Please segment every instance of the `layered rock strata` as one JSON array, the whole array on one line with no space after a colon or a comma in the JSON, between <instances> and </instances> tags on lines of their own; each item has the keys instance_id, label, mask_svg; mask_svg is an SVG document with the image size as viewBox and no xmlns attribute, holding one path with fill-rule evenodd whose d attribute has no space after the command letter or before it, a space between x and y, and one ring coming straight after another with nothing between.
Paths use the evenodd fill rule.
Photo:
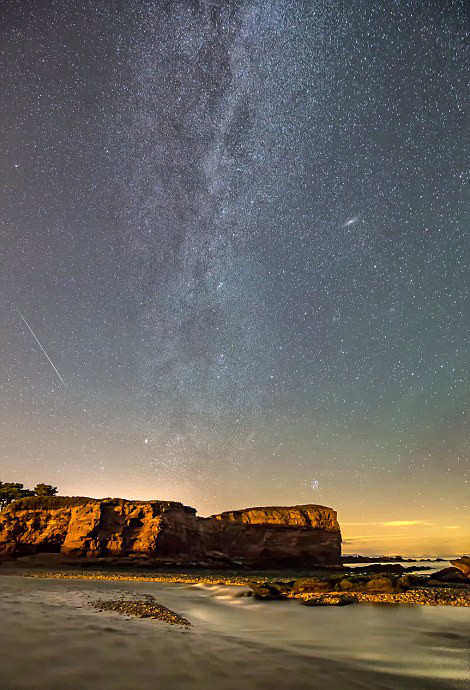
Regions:
<instances>
[{"instance_id":1,"label":"layered rock strata","mask_svg":"<svg viewBox=\"0 0 470 690\"><path fill-rule=\"evenodd\" d=\"M9 556L43 552L59 552L67 556L92 558L103 557L138 557L178 564L262 567L284 566L289 567L307 567L320 564L335 564L339 562L341 547L341 535L335 511L327 507L312 505L287 507L254 508L223 513L206 518L198 517L194 509L177 502L163 501L132 501L121 499L105 499L50 497L42 499L33 498L16 501L0 513L0 555Z\"/></svg>"}]
</instances>

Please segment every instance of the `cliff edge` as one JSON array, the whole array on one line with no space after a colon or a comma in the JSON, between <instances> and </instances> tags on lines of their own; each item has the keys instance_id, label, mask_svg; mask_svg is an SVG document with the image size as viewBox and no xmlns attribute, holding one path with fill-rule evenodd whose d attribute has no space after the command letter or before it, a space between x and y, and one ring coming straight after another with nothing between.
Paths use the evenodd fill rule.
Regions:
<instances>
[{"instance_id":1,"label":"cliff edge","mask_svg":"<svg viewBox=\"0 0 470 690\"><path fill-rule=\"evenodd\" d=\"M164 501L134 501L114 498L100 499L81 497L55 497L33 497L15 501L0 513L0 557L10 557L45 552L55 552L74 557L90 558L113 557L146 558L158 563L179 565L266 567L306 567L322 564L338 564L341 553L341 535L335 510L311 504L287 507L260 507L226 512L206 518L198 517L195 510L178 502Z\"/></svg>"}]
</instances>

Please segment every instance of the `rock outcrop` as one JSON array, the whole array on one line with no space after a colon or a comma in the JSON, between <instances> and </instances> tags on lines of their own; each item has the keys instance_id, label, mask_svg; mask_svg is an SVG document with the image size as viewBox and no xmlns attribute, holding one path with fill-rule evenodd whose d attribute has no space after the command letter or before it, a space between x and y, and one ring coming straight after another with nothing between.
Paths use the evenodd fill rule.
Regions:
<instances>
[{"instance_id":1,"label":"rock outcrop","mask_svg":"<svg viewBox=\"0 0 470 690\"><path fill-rule=\"evenodd\" d=\"M298 567L320 564L338 564L341 553L341 535L335 511L327 507L310 504L290 507L260 507L222 513L209 518L218 528L211 524L209 530L216 533L223 546L223 550L231 560L241 560L255 565L263 562L283 567L293 566Z\"/></svg>"},{"instance_id":2,"label":"rock outcrop","mask_svg":"<svg viewBox=\"0 0 470 690\"><path fill-rule=\"evenodd\" d=\"M310 505L289 507L255 508L224 513L206 518L198 517L194 509L177 502L163 501L132 501L121 499L104 499L56 497L33 498L14 502L0 513L0 556L14 556L44 552L59 552L67 556L92 558L105 557L121 557L144 558L167 564L188 565L266 567L309 567L313 565L338 563L341 550L341 535L335 511L322 506Z\"/></svg>"},{"instance_id":3,"label":"rock outcrop","mask_svg":"<svg viewBox=\"0 0 470 690\"><path fill-rule=\"evenodd\" d=\"M466 578L470 579L470 556L462 556L461 558L454 560L450 561L452 565L460 571Z\"/></svg>"},{"instance_id":4,"label":"rock outcrop","mask_svg":"<svg viewBox=\"0 0 470 690\"><path fill-rule=\"evenodd\" d=\"M470 578L467 578L458 568L454 567L448 567L436 572L431 574L430 579L431 583L438 585L442 583L451 584L455 584L466 583L470 584Z\"/></svg>"}]
</instances>

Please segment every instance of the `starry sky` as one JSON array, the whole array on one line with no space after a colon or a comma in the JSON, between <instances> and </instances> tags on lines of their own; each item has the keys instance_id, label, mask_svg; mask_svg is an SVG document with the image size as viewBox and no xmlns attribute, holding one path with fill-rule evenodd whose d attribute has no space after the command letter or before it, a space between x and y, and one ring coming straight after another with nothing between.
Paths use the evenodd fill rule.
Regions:
<instances>
[{"instance_id":1,"label":"starry sky","mask_svg":"<svg viewBox=\"0 0 470 690\"><path fill-rule=\"evenodd\" d=\"M2 480L57 484L62 494L182 500L204 514L253 505L325 504L338 510L347 552L425 554L465 552L470 544L469 311L468 74L470 55L470 9L465 0L165 0L78 0L2 0L0 11L0 458Z\"/></svg>"}]
</instances>

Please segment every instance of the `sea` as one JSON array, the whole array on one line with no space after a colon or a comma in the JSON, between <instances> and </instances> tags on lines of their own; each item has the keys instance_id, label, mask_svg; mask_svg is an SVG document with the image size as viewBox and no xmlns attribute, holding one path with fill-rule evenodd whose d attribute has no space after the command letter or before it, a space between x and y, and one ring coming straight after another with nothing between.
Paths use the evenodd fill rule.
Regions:
<instances>
[{"instance_id":1,"label":"sea","mask_svg":"<svg viewBox=\"0 0 470 690\"><path fill-rule=\"evenodd\" d=\"M245 596L246 587L218 585L197 585L125 581L46 579L9 574L0 578L0 690L375 690L470 690L470 608L370 604L314 608L303 606L298 600L264 602ZM89 605L91 599L141 598L151 594L155 600L191 621L191 628L173 626L159 620L128 618L114 612L99 611ZM429 567L442 568L448 564L440 562Z\"/></svg>"}]
</instances>

